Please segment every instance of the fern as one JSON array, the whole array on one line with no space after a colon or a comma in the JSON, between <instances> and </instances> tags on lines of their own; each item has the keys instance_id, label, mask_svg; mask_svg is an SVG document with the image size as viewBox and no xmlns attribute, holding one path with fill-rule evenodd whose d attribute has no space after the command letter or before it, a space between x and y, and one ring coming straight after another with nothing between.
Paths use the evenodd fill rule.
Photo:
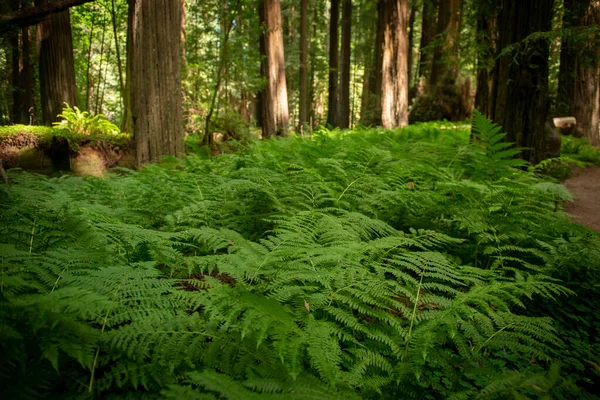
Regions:
<instances>
[{"instance_id":1,"label":"fern","mask_svg":"<svg viewBox=\"0 0 600 400\"><path fill-rule=\"evenodd\" d=\"M443 125L412 126L398 131L317 132L310 140L298 138L251 143L236 153L209 158L196 155L135 171L122 170L108 179L63 177L50 179L10 170L10 186L0 186L0 267L0 391L5 398L45 396L60 392L72 397L129 398L463 398L537 395L535 386L561 396L582 391L593 372L584 357L599 354L591 331L595 325L594 305L584 303L595 296L599 280L600 248L597 234L567 221L560 204L570 197L562 187L521 169L499 128L478 114L473 125L478 139L470 144L467 131ZM561 313L554 304L585 309L586 319L577 312ZM585 300L572 295L585 292Z\"/></svg>"}]
</instances>

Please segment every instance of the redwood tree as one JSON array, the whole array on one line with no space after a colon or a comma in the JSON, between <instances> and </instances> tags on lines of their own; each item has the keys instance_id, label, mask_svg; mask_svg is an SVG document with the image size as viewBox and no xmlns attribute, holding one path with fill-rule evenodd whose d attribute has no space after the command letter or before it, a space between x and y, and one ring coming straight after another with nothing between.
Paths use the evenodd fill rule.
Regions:
<instances>
[{"instance_id":1,"label":"redwood tree","mask_svg":"<svg viewBox=\"0 0 600 400\"><path fill-rule=\"evenodd\" d=\"M557 111L562 116L575 116L577 123L573 131L573 135L579 137L587 137L592 145L600 146L600 96L599 84L600 72L600 39L597 34L584 33L578 36L572 33L564 37L561 49L561 57ZM565 12L563 21L565 28L579 29L600 25L600 0L565 0Z\"/></svg>"},{"instance_id":2,"label":"redwood tree","mask_svg":"<svg viewBox=\"0 0 600 400\"><path fill-rule=\"evenodd\" d=\"M131 120L136 146L136 164L140 166L145 163L158 161L161 155L177 156L184 152L182 117L181 77L180 68L181 64L180 51L181 29L181 2L169 0L129 0L127 87L128 92L126 97L131 113Z\"/></svg>"},{"instance_id":3,"label":"redwood tree","mask_svg":"<svg viewBox=\"0 0 600 400\"><path fill-rule=\"evenodd\" d=\"M77 96L73 52L73 48L69 9L51 14L49 18L39 24L37 36L40 51L39 62L39 72L42 112L42 120L45 125L49 125L58 120L57 115L61 113L65 102L73 106L77 106ZM36 5L47 5L48 0L40 0Z\"/></svg>"},{"instance_id":4,"label":"redwood tree","mask_svg":"<svg viewBox=\"0 0 600 400\"><path fill-rule=\"evenodd\" d=\"M423 0L422 25L420 46L419 77L424 77L427 83L429 80L431 68L432 50L430 46L435 36L437 15L438 0Z\"/></svg>"},{"instance_id":5,"label":"redwood tree","mask_svg":"<svg viewBox=\"0 0 600 400\"><path fill-rule=\"evenodd\" d=\"M352 8L352 0L343 0L342 9L342 25L341 62L340 84L339 99L339 117L338 124L341 129L349 128L350 122L350 78L351 44L351 30Z\"/></svg>"},{"instance_id":6,"label":"redwood tree","mask_svg":"<svg viewBox=\"0 0 600 400\"><path fill-rule=\"evenodd\" d=\"M408 21L408 0L380 0L379 11L382 17L380 27L383 31L383 40L381 49L382 55L381 84L381 122L383 127L390 128L406 125L408 121L408 66L407 62L408 50L408 37L407 33Z\"/></svg>"},{"instance_id":7,"label":"redwood tree","mask_svg":"<svg viewBox=\"0 0 600 400\"><path fill-rule=\"evenodd\" d=\"M458 62L459 42L462 18L461 17L462 0L444 0L439 3L437 26L436 32L442 43L436 47L433 53L431 76L430 77L430 85L432 88L444 80L449 79L454 83L458 74Z\"/></svg>"},{"instance_id":8,"label":"redwood tree","mask_svg":"<svg viewBox=\"0 0 600 400\"><path fill-rule=\"evenodd\" d=\"M263 62L261 68L263 77L266 78L267 83L261 94L262 110L262 137L266 138L276 135L288 135L289 116L285 69L284 50L281 17L281 7L280 0L261 0L259 7L259 15L263 32L261 36L261 51L263 55Z\"/></svg>"},{"instance_id":9,"label":"redwood tree","mask_svg":"<svg viewBox=\"0 0 600 400\"><path fill-rule=\"evenodd\" d=\"M477 23L476 27L477 31L478 50L477 55L477 88L475 100L475 107L486 116L489 116L491 112L491 97L493 81L493 71L497 49L497 16L498 12L496 0L479 0L477 4Z\"/></svg>"},{"instance_id":10,"label":"redwood tree","mask_svg":"<svg viewBox=\"0 0 600 400\"><path fill-rule=\"evenodd\" d=\"M306 130L308 121L308 103L307 99L308 87L308 6L309 0L302 0L301 5L300 41L300 56L299 79L299 130L302 134Z\"/></svg>"},{"instance_id":11,"label":"redwood tree","mask_svg":"<svg viewBox=\"0 0 600 400\"><path fill-rule=\"evenodd\" d=\"M548 32L551 28L554 0L534 0L524 1L502 0L498 23L499 36L498 41L498 49L511 49L501 54L495 66L491 111L491 118L506 130L508 141L515 142L517 146L526 148L522 153L523 158L535 164L548 157L556 155L557 145L554 136L548 126L549 101L548 95L549 53L549 40L543 36L531 38L530 35L536 32Z\"/></svg>"},{"instance_id":12,"label":"redwood tree","mask_svg":"<svg viewBox=\"0 0 600 400\"><path fill-rule=\"evenodd\" d=\"M331 0L329 36L329 77L328 100L328 113L327 124L335 127L339 126L338 121L338 101L339 79L339 55L338 36L339 14L339 0Z\"/></svg>"}]
</instances>

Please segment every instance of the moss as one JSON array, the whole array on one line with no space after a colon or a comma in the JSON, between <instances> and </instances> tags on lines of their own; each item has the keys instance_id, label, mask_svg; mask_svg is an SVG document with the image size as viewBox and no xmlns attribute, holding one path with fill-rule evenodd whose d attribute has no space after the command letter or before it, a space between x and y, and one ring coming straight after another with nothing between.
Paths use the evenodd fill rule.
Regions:
<instances>
[{"instance_id":1,"label":"moss","mask_svg":"<svg viewBox=\"0 0 600 400\"><path fill-rule=\"evenodd\" d=\"M107 145L115 150L120 150L130 148L132 144L132 139L131 135L122 133L106 135L98 134L89 135L73 133L63 129L52 127L24 125L13 125L0 127L0 147L7 146L22 148L23 147L35 147L43 150L49 148L56 140L65 141L69 144L70 153L77 154L79 147L84 145L88 145L94 148L103 147Z\"/></svg>"}]
</instances>

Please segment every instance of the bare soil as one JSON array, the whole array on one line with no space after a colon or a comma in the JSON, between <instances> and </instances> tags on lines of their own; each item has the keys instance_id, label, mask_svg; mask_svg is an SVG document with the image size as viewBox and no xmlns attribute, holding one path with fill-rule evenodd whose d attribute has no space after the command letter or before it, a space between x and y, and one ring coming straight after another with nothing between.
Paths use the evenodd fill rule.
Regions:
<instances>
[{"instance_id":1,"label":"bare soil","mask_svg":"<svg viewBox=\"0 0 600 400\"><path fill-rule=\"evenodd\" d=\"M580 223L600 232L600 167L594 167L585 169L575 168L573 172L573 177L565 181L564 184L575 197L575 201L567 204L565 208L566 212L572 215L573 222Z\"/></svg>"}]
</instances>

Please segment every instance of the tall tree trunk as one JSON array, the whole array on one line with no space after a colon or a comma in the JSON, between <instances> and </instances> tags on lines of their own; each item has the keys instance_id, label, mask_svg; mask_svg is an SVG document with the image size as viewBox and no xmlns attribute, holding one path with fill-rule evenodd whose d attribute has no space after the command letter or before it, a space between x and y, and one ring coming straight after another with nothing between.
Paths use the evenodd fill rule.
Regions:
<instances>
[{"instance_id":1,"label":"tall tree trunk","mask_svg":"<svg viewBox=\"0 0 600 400\"><path fill-rule=\"evenodd\" d=\"M498 11L496 5L496 0L487 0L487 2L481 2L477 14L477 40L479 47L477 57L477 88L475 100L475 106L480 112L489 117L491 113L491 98L493 79L493 69L495 61L495 55L497 51L497 17Z\"/></svg>"},{"instance_id":2,"label":"tall tree trunk","mask_svg":"<svg viewBox=\"0 0 600 400\"><path fill-rule=\"evenodd\" d=\"M577 137L587 137L590 143L596 146L600 146L600 120L600 91L599 87L600 71L600 61L597 56L600 52L600 46L598 36L590 35L578 38L568 34L563 41L561 52L561 61L559 75L559 86L557 108L558 115L565 116L575 116L577 123L572 134ZM600 25L600 0L565 0L565 12L563 22L565 28L579 28L596 26Z\"/></svg>"},{"instance_id":3,"label":"tall tree trunk","mask_svg":"<svg viewBox=\"0 0 600 400\"><path fill-rule=\"evenodd\" d=\"M381 43L379 39L379 35L381 31L378 27L378 23L379 17L373 19L373 23L369 31L369 43L375 43L375 46L370 46L365 53L365 67L361 99L360 124L367 126L372 125L374 121L374 107L376 92L377 91L375 83L377 76L377 70L381 52L379 50Z\"/></svg>"},{"instance_id":4,"label":"tall tree trunk","mask_svg":"<svg viewBox=\"0 0 600 400\"><path fill-rule=\"evenodd\" d=\"M13 96L12 123L27 124L30 122L30 109L33 113L34 102L33 101L33 78L30 59L30 52L29 27L25 26L19 31L9 32L9 40L12 56L12 92ZM19 2L15 1L13 10L19 9Z\"/></svg>"},{"instance_id":5,"label":"tall tree trunk","mask_svg":"<svg viewBox=\"0 0 600 400\"><path fill-rule=\"evenodd\" d=\"M513 52L501 56L495 66L491 110L491 118L503 127L507 134L506 140L516 143L516 146L527 148L521 154L524 159L536 164L550 155L555 155L560 148L560 141L556 149L556 139L547 127L549 107L548 93L549 57L549 41L545 37L523 42L533 32L546 32L551 29L553 0L536 0L522 1L502 0L498 23L499 32L498 49L504 49L512 45L517 45Z\"/></svg>"},{"instance_id":6,"label":"tall tree trunk","mask_svg":"<svg viewBox=\"0 0 600 400\"><path fill-rule=\"evenodd\" d=\"M284 52L281 17L281 9L280 0L261 0L259 7L259 13L261 24L264 28L262 44L264 45L264 60L262 72L268 83L261 94L262 104L262 134L264 139L274 135L288 135L289 114L286 81Z\"/></svg>"},{"instance_id":7,"label":"tall tree trunk","mask_svg":"<svg viewBox=\"0 0 600 400\"><path fill-rule=\"evenodd\" d=\"M407 58L408 72L408 76L409 88L413 87L413 66L414 62L413 49L414 45L415 17L417 9L416 1L412 0L410 10L408 21L409 32L408 37L408 51Z\"/></svg>"},{"instance_id":8,"label":"tall tree trunk","mask_svg":"<svg viewBox=\"0 0 600 400\"><path fill-rule=\"evenodd\" d=\"M302 135L307 130L308 116L308 104L307 100L308 84L308 13L308 0L302 0L301 5L300 41L300 57L299 80L299 131Z\"/></svg>"},{"instance_id":9,"label":"tall tree trunk","mask_svg":"<svg viewBox=\"0 0 600 400\"><path fill-rule=\"evenodd\" d=\"M122 64L121 58L120 47L118 38L117 19L115 3L115 0L111 0L111 12L113 32L115 43L116 54L117 62L117 66L119 82L119 92L121 97L121 101L124 102L125 94L124 96L125 88Z\"/></svg>"},{"instance_id":10,"label":"tall tree trunk","mask_svg":"<svg viewBox=\"0 0 600 400\"><path fill-rule=\"evenodd\" d=\"M329 43L329 81L328 104L328 113L327 124L328 124L334 127L339 127L338 116L339 63L338 29L339 21L339 0L331 0L330 16Z\"/></svg>"},{"instance_id":11,"label":"tall tree trunk","mask_svg":"<svg viewBox=\"0 0 600 400\"><path fill-rule=\"evenodd\" d=\"M459 41L461 26L461 18L462 0L447 0L440 2L439 7L436 34L442 38L442 45L436 47L433 54L431 75L430 80L430 87L434 87L445 79L449 79L453 83L455 82L458 74L458 59Z\"/></svg>"},{"instance_id":12,"label":"tall tree trunk","mask_svg":"<svg viewBox=\"0 0 600 400\"><path fill-rule=\"evenodd\" d=\"M422 24L422 28L420 46L419 77L424 77L425 82L429 82L431 70L432 49L429 47L435 36L438 2L438 0L423 0Z\"/></svg>"},{"instance_id":13,"label":"tall tree trunk","mask_svg":"<svg viewBox=\"0 0 600 400\"><path fill-rule=\"evenodd\" d=\"M556 112L558 116L572 116L574 106L573 102L575 94L576 68L577 66L577 54L578 50L573 36L572 31L567 31L561 42L561 48L559 72L559 80L556 105ZM585 13L590 0L564 0L563 28L570 29L577 27Z\"/></svg>"},{"instance_id":14,"label":"tall tree trunk","mask_svg":"<svg viewBox=\"0 0 600 400\"><path fill-rule=\"evenodd\" d=\"M381 120L383 128L393 128L408 124L408 74L407 67L408 39L407 35L408 17L408 0L380 0L379 11L382 15L383 42L382 46L381 111Z\"/></svg>"},{"instance_id":15,"label":"tall tree trunk","mask_svg":"<svg viewBox=\"0 0 600 400\"><path fill-rule=\"evenodd\" d=\"M574 135L580 137L586 137L593 146L600 146L600 62L598 56L600 53L600 47L599 34L594 35L588 35L585 40L575 47L579 50L577 57L577 66L576 68L577 78L575 82L573 116L575 116L577 123L574 130ZM580 21L580 25L585 27L600 26L600 0L588 0L587 8L583 16Z\"/></svg>"},{"instance_id":16,"label":"tall tree trunk","mask_svg":"<svg viewBox=\"0 0 600 400\"><path fill-rule=\"evenodd\" d=\"M129 0L129 23L130 40L128 48L128 64L127 85L129 92L128 96L131 106L133 129L136 145L136 163L138 167L145 163L158 161L162 155L178 156L184 151L182 117L181 74L180 73L181 5L180 1L164 0Z\"/></svg>"},{"instance_id":17,"label":"tall tree trunk","mask_svg":"<svg viewBox=\"0 0 600 400\"><path fill-rule=\"evenodd\" d=\"M352 2L351 0L343 0L342 7L342 32L341 55L340 95L340 99L339 118L338 123L340 128L345 129L349 128L350 120L350 83L351 37Z\"/></svg>"},{"instance_id":18,"label":"tall tree trunk","mask_svg":"<svg viewBox=\"0 0 600 400\"><path fill-rule=\"evenodd\" d=\"M49 125L58 120L57 115L61 113L65 102L72 106L78 105L75 77L73 50L69 9L51 15L48 19L38 25L38 37L40 53L39 62L39 69L42 109L42 120L44 125ZM41 0L41 4L45 6L46 0Z\"/></svg>"}]
</instances>

